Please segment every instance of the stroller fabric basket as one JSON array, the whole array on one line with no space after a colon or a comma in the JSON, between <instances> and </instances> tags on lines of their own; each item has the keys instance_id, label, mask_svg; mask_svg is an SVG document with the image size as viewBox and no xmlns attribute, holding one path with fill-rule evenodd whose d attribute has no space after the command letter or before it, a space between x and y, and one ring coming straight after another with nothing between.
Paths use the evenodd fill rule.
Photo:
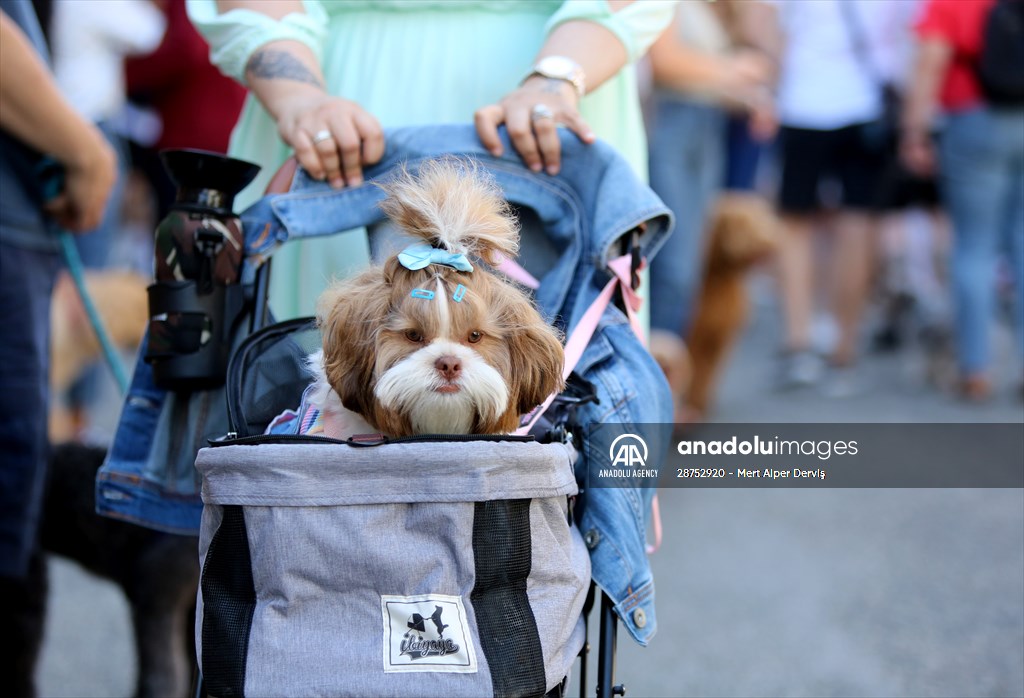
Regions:
<instances>
[{"instance_id":1,"label":"stroller fabric basket","mask_svg":"<svg viewBox=\"0 0 1024 698\"><path fill-rule=\"evenodd\" d=\"M215 696L410 696L540 696L560 686L585 640L582 611L591 575L588 552L572 519L570 499L577 491L571 446L493 437L469 438L473 440L398 441L360 448L328 440L275 442L265 439L242 439L200 450L196 464L202 476L203 515L200 536L202 575L196 627L197 648L207 692Z\"/></svg>"}]
</instances>

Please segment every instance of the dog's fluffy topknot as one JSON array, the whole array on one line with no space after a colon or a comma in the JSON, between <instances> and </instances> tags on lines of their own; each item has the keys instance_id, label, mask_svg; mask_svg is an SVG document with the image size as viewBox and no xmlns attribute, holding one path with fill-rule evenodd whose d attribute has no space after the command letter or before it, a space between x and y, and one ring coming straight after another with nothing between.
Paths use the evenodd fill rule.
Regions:
<instances>
[{"instance_id":1,"label":"dog's fluffy topknot","mask_svg":"<svg viewBox=\"0 0 1024 698\"><path fill-rule=\"evenodd\" d=\"M386 215L407 233L439 248L476 257L493 266L498 261L497 253L513 259L517 254L519 241L518 227L499 187L472 162L451 158L442 158L421 163L415 176L404 168L393 178L380 184L388 196L379 205Z\"/></svg>"}]
</instances>

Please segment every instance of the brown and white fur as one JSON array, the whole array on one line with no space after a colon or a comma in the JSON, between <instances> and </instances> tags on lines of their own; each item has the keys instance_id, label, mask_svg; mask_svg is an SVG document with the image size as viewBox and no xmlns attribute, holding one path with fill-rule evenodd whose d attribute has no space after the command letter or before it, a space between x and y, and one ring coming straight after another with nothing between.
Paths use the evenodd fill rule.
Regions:
<instances>
[{"instance_id":1,"label":"brown and white fur","mask_svg":"<svg viewBox=\"0 0 1024 698\"><path fill-rule=\"evenodd\" d=\"M416 241L469 257L475 269L468 273L437 263L415 271L402 266L397 256L328 288L318 301L318 319L323 336L322 373L317 368L317 356L310 357L314 372L321 377L313 399L325 414L325 434L343 437L365 427L393 437L430 433L461 434L511 433L518 427L520 417L562 387L563 350L556 331L544 321L522 290L481 266L481 261L493 267L499 256L514 257L518 247L518 228L498 188L469 164L449 159L424 162L415 176L405 171L383 185L387 195L380 207L401 230ZM434 293L431 299L412 297L414 288ZM459 302L454 299L460 284L465 290Z\"/></svg>"}]
</instances>

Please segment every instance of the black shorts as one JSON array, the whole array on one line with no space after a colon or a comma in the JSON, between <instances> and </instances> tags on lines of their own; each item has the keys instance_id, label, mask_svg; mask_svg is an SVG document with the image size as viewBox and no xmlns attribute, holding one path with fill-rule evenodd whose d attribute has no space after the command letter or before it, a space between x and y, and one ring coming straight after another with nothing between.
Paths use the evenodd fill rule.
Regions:
<instances>
[{"instance_id":1,"label":"black shorts","mask_svg":"<svg viewBox=\"0 0 1024 698\"><path fill-rule=\"evenodd\" d=\"M833 180L840 188L835 204L843 208L873 210L877 208L877 194L879 178L885 162L883 155L867 147L862 134L863 125L858 124L832 130L822 130L782 127L779 136L781 161L780 186L778 198L780 211L788 213L810 213L822 209L821 184Z\"/></svg>"}]
</instances>

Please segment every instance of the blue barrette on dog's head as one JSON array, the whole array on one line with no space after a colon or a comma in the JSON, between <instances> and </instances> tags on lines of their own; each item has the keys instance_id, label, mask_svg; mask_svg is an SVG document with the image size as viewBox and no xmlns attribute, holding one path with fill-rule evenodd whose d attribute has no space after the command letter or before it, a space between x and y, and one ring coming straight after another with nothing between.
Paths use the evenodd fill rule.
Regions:
<instances>
[{"instance_id":1,"label":"blue barrette on dog's head","mask_svg":"<svg viewBox=\"0 0 1024 698\"><path fill-rule=\"evenodd\" d=\"M446 250L434 247L426 243L418 243L405 248L398 256L399 262L406 268L410 270L417 270L422 269L432 264L438 264L451 267L457 270L465 272L473 272L473 267L465 255L453 253Z\"/></svg>"}]
</instances>

